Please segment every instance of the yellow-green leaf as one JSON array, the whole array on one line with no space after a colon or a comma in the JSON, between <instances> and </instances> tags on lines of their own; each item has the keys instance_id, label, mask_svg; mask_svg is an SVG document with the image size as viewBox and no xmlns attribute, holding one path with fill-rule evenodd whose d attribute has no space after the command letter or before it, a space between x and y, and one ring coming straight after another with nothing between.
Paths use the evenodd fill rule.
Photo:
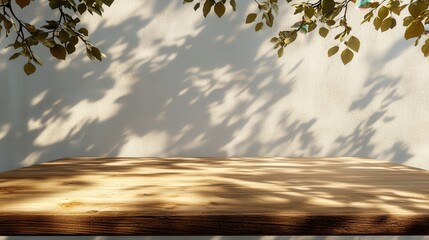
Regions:
<instances>
[{"instance_id":1,"label":"yellow-green leaf","mask_svg":"<svg viewBox=\"0 0 429 240\"><path fill-rule=\"evenodd\" d=\"M333 0L322 0L321 3L322 10L322 14L326 17L330 15L333 11L335 8L335 1Z\"/></svg>"},{"instance_id":2,"label":"yellow-green leaf","mask_svg":"<svg viewBox=\"0 0 429 240\"><path fill-rule=\"evenodd\" d=\"M307 32L310 32L314 30L314 28L315 30L317 26L316 21L312 21L309 25L308 23L308 27Z\"/></svg>"},{"instance_id":3,"label":"yellow-green leaf","mask_svg":"<svg viewBox=\"0 0 429 240\"><path fill-rule=\"evenodd\" d=\"M78 12L81 14L83 14L87 9L86 5L82 3L83 4L79 4L78 7Z\"/></svg>"},{"instance_id":4,"label":"yellow-green leaf","mask_svg":"<svg viewBox=\"0 0 429 240\"><path fill-rule=\"evenodd\" d=\"M115 0L103 0L102 2L108 6L110 7L114 1Z\"/></svg>"},{"instance_id":5,"label":"yellow-green leaf","mask_svg":"<svg viewBox=\"0 0 429 240\"><path fill-rule=\"evenodd\" d=\"M278 49L280 50L277 51L278 58L282 57L284 52L284 48L282 47Z\"/></svg>"},{"instance_id":6,"label":"yellow-green leaf","mask_svg":"<svg viewBox=\"0 0 429 240\"><path fill-rule=\"evenodd\" d=\"M393 29L397 24L396 19L392 18L391 17L392 20L391 27L389 28Z\"/></svg>"},{"instance_id":7,"label":"yellow-green leaf","mask_svg":"<svg viewBox=\"0 0 429 240\"><path fill-rule=\"evenodd\" d=\"M382 19L381 19L378 17L376 17L373 22L373 24L376 30L378 30L380 27L382 23Z\"/></svg>"},{"instance_id":8,"label":"yellow-green leaf","mask_svg":"<svg viewBox=\"0 0 429 240\"><path fill-rule=\"evenodd\" d=\"M314 30L317 26L316 21L312 21L308 26L307 32L310 32Z\"/></svg>"},{"instance_id":9,"label":"yellow-green leaf","mask_svg":"<svg viewBox=\"0 0 429 240\"><path fill-rule=\"evenodd\" d=\"M353 58L354 55L352 51L347 48L346 49L345 48L341 54L341 59L344 65L348 64Z\"/></svg>"},{"instance_id":10,"label":"yellow-green leaf","mask_svg":"<svg viewBox=\"0 0 429 240\"><path fill-rule=\"evenodd\" d=\"M61 43L64 43L68 41L70 36L69 35L66 31L62 30L61 30L58 35L58 39L59 39Z\"/></svg>"},{"instance_id":11,"label":"yellow-green leaf","mask_svg":"<svg viewBox=\"0 0 429 240\"><path fill-rule=\"evenodd\" d=\"M391 9L393 13L394 13L399 16L401 13L401 11L408 5L401 5L403 6L394 7Z\"/></svg>"},{"instance_id":12,"label":"yellow-green leaf","mask_svg":"<svg viewBox=\"0 0 429 240\"><path fill-rule=\"evenodd\" d=\"M262 29L263 25L263 24L264 23L260 22L256 24L255 27L255 31L260 31Z\"/></svg>"},{"instance_id":13,"label":"yellow-green leaf","mask_svg":"<svg viewBox=\"0 0 429 240\"><path fill-rule=\"evenodd\" d=\"M85 28L81 28L77 31L85 35L86 36L88 36L88 30Z\"/></svg>"},{"instance_id":14,"label":"yellow-green leaf","mask_svg":"<svg viewBox=\"0 0 429 240\"><path fill-rule=\"evenodd\" d=\"M307 16L310 20L314 15L315 11L313 7L309 6L311 7L304 8L306 9L304 10L305 16Z\"/></svg>"},{"instance_id":15,"label":"yellow-green leaf","mask_svg":"<svg viewBox=\"0 0 429 240\"><path fill-rule=\"evenodd\" d=\"M413 21L406 29L404 37L408 40L409 39L413 38L418 37L423 34L424 30L424 26L421 21L415 20L417 21Z\"/></svg>"},{"instance_id":16,"label":"yellow-green leaf","mask_svg":"<svg viewBox=\"0 0 429 240\"><path fill-rule=\"evenodd\" d=\"M337 46L333 46L335 47L331 47L328 51L328 57L330 57L337 53L339 49L339 47Z\"/></svg>"},{"instance_id":17,"label":"yellow-green leaf","mask_svg":"<svg viewBox=\"0 0 429 240\"><path fill-rule=\"evenodd\" d=\"M207 16L209 13L211 9L214 4L214 0L206 0L203 6L203 13L204 17L208 17Z\"/></svg>"},{"instance_id":18,"label":"yellow-green leaf","mask_svg":"<svg viewBox=\"0 0 429 240\"><path fill-rule=\"evenodd\" d=\"M411 22L415 21L414 20L414 17L410 16L408 16L404 18L403 21L403 26L407 26L411 24Z\"/></svg>"},{"instance_id":19,"label":"yellow-green leaf","mask_svg":"<svg viewBox=\"0 0 429 240\"><path fill-rule=\"evenodd\" d=\"M102 61L102 55L99 49L95 47L94 46L91 50L92 55L97 59L97 60Z\"/></svg>"},{"instance_id":20,"label":"yellow-green leaf","mask_svg":"<svg viewBox=\"0 0 429 240\"><path fill-rule=\"evenodd\" d=\"M66 49L66 50L68 54L73 54L71 53L75 52L76 49L75 46L71 44L67 44Z\"/></svg>"},{"instance_id":21,"label":"yellow-green leaf","mask_svg":"<svg viewBox=\"0 0 429 240\"><path fill-rule=\"evenodd\" d=\"M273 43L273 44L278 42L279 40L279 38L278 37L274 37L272 38L271 38L270 42Z\"/></svg>"},{"instance_id":22,"label":"yellow-green leaf","mask_svg":"<svg viewBox=\"0 0 429 240\"><path fill-rule=\"evenodd\" d=\"M22 54L19 52L15 53L9 58L9 60L13 60L20 56Z\"/></svg>"},{"instance_id":23,"label":"yellow-green leaf","mask_svg":"<svg viewBox=\"0 0 429 240\"><path fill-rule=\"evenodd\" d=\"M295 31L291 33L288 37L284 39L284 42L286 45L291 43L296 40L297 36L297 32Z\"/></svg>"},{"instance_id":24,"label":"yellow-green leaf","mask_svg":"<svg viewBox=\"0 0 429 240\"><path fill-rule=\"evenodd\" d=\"M329 32L329 30L327 28L323 27L322 26L319 30L319 35L323 37L324 39L326 37Z\"/></svg>"},{"instance_id":25,"label":"yellow-green leaf","mask_svg":"<svg viewBox=\"0 0 429 240\"><path fill-rule=\"evenodd\" d=\"M369 22L373 16L373 12L371 12L367 13L364 17L364 20L360 23L362 24L366 22Z\"/></svg>"},{"instance_id":26,"label":"yellow-green leaf","mask_svg":"<svg viewBox=\"0 0 429 240\"><path fill-rule=\"evenodd\" d=\"M230 4L234 12L235 10L236 12L236 1L234 0L230 0Z\"/></svg>"},{"instance_id":27,"label":"yellow-green leaf","mask_svg":"<svg viewBox=\"0 0 429 240\"><path fill-rule=\"evenodd\" d=\"M247 24L250 23L254 22L257 16L257 14L255 13L251 13L247 15L245 23Z\"/></svg>"},{"instance_id":28,"label":"yellow-green leaf","mask_svg":"<svg viewBox=\"0 0 429 240\"><path fill-rule=\"evenodd\" d=\"M16 0L16 3L22 8L23 8L29 5L31 0Z\"/></svg>"},{"instance_id":29,"label":"yellow-green leaf","mask_svg":"<svg viewBox=\"0 0 429 240\"><path fill-rule=\"evenodd\" d=\"M423 45L421 49L423 54L424 54L425 57L428 57L429 55L429 43L428 45L427 43Z\"/></svg>"},{"instance_id":30,"label":"yellow-green leaf","mask_svg":"<svg viewBox=\"0 0 429 240\"><path fill-rule=\"evenodd\" d=\"M357 38L353 36L351 36L348 41L347 44L348 47L356 52L358 52L360 48L360 40Z\"/></svg>"},{"instance_id":31,"label":"yellow-green leaf","mask_svg":"<svg viewBox=\"0 0 429 240\"><path fill-rule=\"evenodd\" d=\"M393 18L389 18L391 17L384 19L382 23L380 28L382 32L383 32L391 28L393 23Z\"/></svg>"},{"instance_id":32,"label":"yellow-green leaf","mask_svg":"<svg viewBox=\"0 0 429 240\"><path fill-rule=\"evenodd\" d=\"M417 18L420 14L421 13L425 10L426 10L427 7L425 3L422 2L424 1L416 1L412 3L410 3L408 9L410 14L415 18Z\"/></svg>"},{"instance_id":33,"label":"yellow-green leaf","mask_svg":"<svg viewBox=\"0 0 429 240\"><path fill-rule=\"evenodd\" d=\"M28 75L30 75L36 71L36 67L30 62L27 62L24 66L24 72Z\"/></svg>"},{"instance_id":34,"label":"yellow-green leaf","mask_svg":"<svg viewBox=\"0 0 429 240\"><path fill-rule=\"evenodd\" d=\"M216 3L214 7L214 10L216 14L219 18L222 17L225 12L226 9L225 8L224 4L220 1Z\"/></svg>"},{"instance_id":35,"label":"yellow-green leaf","mask_svg":"<svg viewBox=\"0 0 429 240\"><path fill-rule=\"evenodd\" d=\"M378 12L378 16L381 20L382 19L386 18L389 12L388 8L386 6L382 6L379 10Z\"/></svg>"},{"instance_id":36,"label":"yellow-green leaf","mask_svg":"<svg viewBox=\"0 0 429 240\"><path fill-rule=\"evenodd\" d=\"M66 56L66 50L62 45L56 44L51 48L50 47L50 51L52 55L53 56L58 59L63 60L65 60Z\"/></svg>"}]
</instances>

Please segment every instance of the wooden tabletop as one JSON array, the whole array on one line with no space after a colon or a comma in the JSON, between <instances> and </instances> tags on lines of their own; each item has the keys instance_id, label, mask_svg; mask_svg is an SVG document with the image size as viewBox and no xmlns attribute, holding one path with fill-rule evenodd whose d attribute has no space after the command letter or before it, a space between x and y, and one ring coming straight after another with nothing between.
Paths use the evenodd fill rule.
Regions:
<instances>
[{"instance_id":1,"label":"wooden tabletop","mask_svg":"<svg viewBox=\"0 0 429 240\"><path fill-rule=\"evenodd\" d=\"M65 158L7 172L0 174L0 235L46 234L125 235L131 234L146 235L262 235L306 234L310 235L331 234L429 234L429 172L383 161L360 158Z\"/></svg>"}]
</instances>

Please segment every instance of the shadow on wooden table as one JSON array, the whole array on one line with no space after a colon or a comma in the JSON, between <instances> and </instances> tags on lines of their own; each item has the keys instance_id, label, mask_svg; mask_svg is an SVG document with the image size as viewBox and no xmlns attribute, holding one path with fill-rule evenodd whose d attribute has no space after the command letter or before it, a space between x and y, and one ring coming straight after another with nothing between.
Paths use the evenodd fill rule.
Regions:
<instances>
[{"instance_id":1,"label":"shadow on wooden table","mask_svg":"<svg viewBox=\"0 0 429 240\"><path fill-rule=\"evenodd\" d=\"M427 232L429 205L428 173L422 170L370 159L346 158L137 158L67 158L0 174L0 192L1 216L24 216L12 227L22 233L31 231L27 223L44 224L45 228L73 232L98 234L107 231L111 234L117 233L143 233L147 235L162 234L163 229L168 234L182 234L200 235L206 232L213 234L261 234L274 233L325 234L383 234L413 234ZM96 221L104 224L95 226ZM148 229L141 228L150 225Z\"/></svg>"}]
</instances>

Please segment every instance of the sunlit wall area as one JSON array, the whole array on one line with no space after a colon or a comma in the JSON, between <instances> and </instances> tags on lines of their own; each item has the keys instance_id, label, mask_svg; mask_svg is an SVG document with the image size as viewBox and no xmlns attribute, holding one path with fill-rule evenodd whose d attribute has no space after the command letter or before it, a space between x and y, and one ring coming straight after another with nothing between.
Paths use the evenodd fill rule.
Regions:
<instances>
[{"instance_id":1,"label":"sunlit wall area","mask_svg":"<svg viewBox=\"0 0 429 240\"><path fill-rule=\"evenodd\" d=\"M247 13L258 8L253 1L239 1L237 12L228 11L221 20L213 14L204 19L201 12L194 12L192 5L182 5L182 1L118 0L105 12L105 17L85 16L82 20L91 33L90 40L105 52L108 58L99 63L87 59L81 44L78 53L61 62L54 60L44 48L37 49L46 65L28 78L22 70L24 60L6 61L13 51L1 49L0 74L0 172L66 156L286 156L290 157L313 156L356 156L383 159L402 164L429 169L429 96L427 68L428 62L413 42L403 40L403 28L393 29L382 34L373 30L371 24L360 25L364 11L356 8L350 9L355 28L351 33L361 39L361 50L346 67L337 55L328 59L326 50L336 44L331 35L325 40L317 34L300 34L296 42L287 48L283 58L278 59L268 40L278 32L291 26L296 19L284 15L292 11L283 4L278 20L271 29L266 28L255 34L253 25L244 25ZM43 14L45 10L34 2L32 11ZM1 46L8 45L8 40L1 40Z\"/></svg>"}]
</instances>

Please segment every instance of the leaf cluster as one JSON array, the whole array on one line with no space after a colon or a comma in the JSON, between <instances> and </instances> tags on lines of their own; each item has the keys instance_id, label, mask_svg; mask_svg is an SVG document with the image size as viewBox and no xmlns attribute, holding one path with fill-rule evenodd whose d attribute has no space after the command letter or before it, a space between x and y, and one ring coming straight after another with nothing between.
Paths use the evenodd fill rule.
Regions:
<instances>
[{"instance_id":1,"label":"leaf cluster","mask_svg":"<svg viewBox=\"0 0 429 240\"><path fill-rule=\"evenodd\" d=\"M43 65L42 59L36 55L33 50L35 46L41 45L49 49L52 56L60 60L65 60L68 55L76 52L76 45L81 41L85 46L87 55L90 59L101 61L105 56L99 49L89 42L88 37L88 30L83 27L79 27L80 20L80 16L86 13L102 15L105 6L111 6L114 0L49 0L48 3L51 11L60 13L57 19L48 20L41 26L36 26L22 20L18 15L16 10L18 7L22 9L28 7L33 0L0 0L0 37L3 33L7 37L14 35L15 37L13 42L7 46L15 49L15 53L8 59L13 60L20 57L27 58L27 61L23 68L24 71L28 76L36 71L36 65Z\"/></svg>"},{"instance_id":2,"label":"leaf cluster","mask_svg":"<svg viewBox=\"0 0 429 240\"><path fill-rule=\"evenodd\" d=\"M327 55L330 57L341 51L340 58L344 65L348 64L359 50L361 43L357 36L352 34L353 29L348 22L349 7L354 4L367 11L363 18L362 23L372 22L375 31L385 32L398 26L401 19L404 30L404 37L406 40L415 39L415 46L419 45L419 41L423 38L425 40L421 47L421 51L425 57L429 57L429 44L428 31L427 27L429 23L429 0L411 0L407 1L399 0L357 0L342 0L338 1L334 0L285 0L284 4L294 9L294 15L299 16L300 21L293 23L289 29L277 32L279 33L270 40L277 52L278 57L282 57L286 47L293 44L299 33L310 33L317 29L318 34L323 38L327 38L331 33L337 44L328 49ZM265 26L272 27L279 10L279 4L277 0L271 0L259 1L255 0L256 4L256 12L252 12L248 14L245 20L246 24L255 24L254 31L259 31ZM194 7L196 11L200 5L204 5L203 12L204 17L208 15L212 6L219 4L225 4L226 0L216 2L215 0L200 0ZM224 11L219 14L215 7L216 14L221 17ZM194 2L194 0L185 0L184 3ZM235 11L236 5L234 0L233 7Z\"/></svg>"},{"instance_id":3,"label":"leaf cluster","mask_svg":"<svg viewBox=\"0 0 429 240\"><path fill-rule=\"evenodd\" d=\"M215 14L220 18L225 14L227 2L228 2L234 12L236 9L236 0L217 0L219 1L211 0L201 0L197 1L191 0L184 0L183 3L191 3L196 2L194 5L194 10L196 11L201 8L203 13L203 16L206 18L213 8Z\"/></svg>"}]
</instances>

